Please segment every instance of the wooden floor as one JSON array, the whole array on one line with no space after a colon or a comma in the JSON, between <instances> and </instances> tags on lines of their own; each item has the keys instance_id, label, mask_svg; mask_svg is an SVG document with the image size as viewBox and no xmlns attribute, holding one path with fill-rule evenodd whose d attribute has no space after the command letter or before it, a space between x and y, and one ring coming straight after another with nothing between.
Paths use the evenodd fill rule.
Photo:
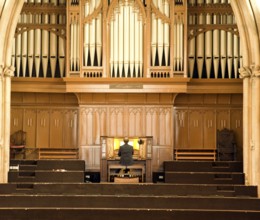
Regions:
<instances>
[{"instance_id":1,"label":"wooden floor","mask_svg":"<svg viewBox=\"0 0 260 220\"><path fill-rule=\"evenodd\" d=\"M76 160L71 162L71 171L70 169L69 162L57 161L57 163L47 161L43 162L34 161L34 166L20 162L19 169L15 178L11 175L9 184L0 184L0 211L1 219L38 220L67 220L106 219L110 220L147 219L152 220L167 219L186 220L190 219L199 220L260 220L260 200L257 196L257 188L254 186L245 186L241 162L197 162L167 161L164 165L164 169L165 182L161 183L148 183L126 184L104 183L86 183L76 176L70 177L68 182L64 181L64 176L58 175L56 182L50 182L47 175L39 177L43 182L23 182L24 178L19 178L19 173L37 171L54 172L60 172L70 174L70 172L85 172L80 160L78 166ZM48 176L53 179L52 175Z\"/></svg>"}]
</instances>

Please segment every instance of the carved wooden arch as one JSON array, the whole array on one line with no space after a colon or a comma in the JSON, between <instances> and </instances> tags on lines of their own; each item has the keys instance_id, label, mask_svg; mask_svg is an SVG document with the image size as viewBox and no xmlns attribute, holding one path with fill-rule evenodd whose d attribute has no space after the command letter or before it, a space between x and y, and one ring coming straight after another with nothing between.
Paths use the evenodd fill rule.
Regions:
<instances>
[{"instance_id":1,"label":"carved wooden arch","mask_svg":"<svg viewBox=\"0 0 260 220\"><path fill-rule=\"evenodd\" d=\"M83 19L83 24L88 23L89 23L98 16L102 9L103 4L101 0L100 3L96 9L89 15Z\"/></svg>"},{"instance_id":2,"label":"carved wooden arch","mask_svg":"<svg viewBox=\"0 0 260 220\"><path fill-rule=\"evenodd\" d=\"M45 30L50 32L53 33L59 37L60 37L65 40L66 40L66 26L64 25L60 26L48 24L47 25L43 24L36 26L38 25L22 24L17 24L17 28L15 33L15 37L17 37L17 35L24 33L22 32L27 32L31 30L37 30L35 29Z\"/></svg>"},{"instance_id":3,"label":"carved wooden arch","mask_svg":"<svg viewBox=\"0 0 260 220\"><path fill-rule=\"evenodd\" d=\"M171 23L171 22L170 18L165 15L154 5L153 1L151 1L151 7L152 11L155 15L155 17L160 19L165 23ZM168 2L169 4L169 1Z\"/></svg>"},{"instance_id":4,"label":"carved wooden arch","mask_svg":"<svg viewBox=\"0 0 260 220\"><path fill-rule=\"evenodd\" d=\"M189 32L188 40L192 40L190 39L197 37L199 34L204 33L208 31L219 30L223 30L231 33L238 36L239 38L239 34L238 29L235 24L235 27L226 27L222 25L214 25L216 26L199 27L194 28L190 28L189 30L190 34Z\"/></svg>"},{"instance_id":5,"label":"carved wooden arch","mask_svg":"<svg viewBox=\"0 0 260 220\"><path fill-rule=\"evenodd\" d=\"M109 7L107 15L107 20L108 24L109 24L113 16L114 11L118 4L118 0L112 0ZM135 2L138 6L138 8L140 9L141 17L144 25L145 22L146 24L146 14L143 3L142 4L141 0L135 0ZM127 0L122 0L125 1Z\"/></svg>"}]
</instances>

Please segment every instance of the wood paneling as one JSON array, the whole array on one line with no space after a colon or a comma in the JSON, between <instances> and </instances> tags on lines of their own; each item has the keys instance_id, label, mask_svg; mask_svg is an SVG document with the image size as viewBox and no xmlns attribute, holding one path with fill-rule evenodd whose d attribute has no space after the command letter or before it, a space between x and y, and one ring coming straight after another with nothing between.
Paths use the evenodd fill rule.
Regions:
<instances>
[{"instance_id":1,"label":"wood paneling","mask_svg":"<svg viewBox=\"0 0 260 220\"><path fill-rule=\"evenodd\" d=\"M189 132L188 130L189 138L189 143L188 147L191 148L203 148L203 116L201 111L199 110L192 110L194 111L189 111L189 127L188 125Z\"/></svg>"},{"instance_id":2,"label":"wood paneling","mask_svg":"<svg viewBox=\"0 0 260 220\"><path fill-rule=\"evenodd\" d=\"M63 145L63 111L59 109L54 109L50 110L50 147L51 148L61 148Z\"/></svg>"},{"instance_id":3,"label":"wood paneling","mask_svg":"<svg viewBox=\"0 0 260 220\"><path fill-rule=\"evenodd\" d=\"M205 110L203 116L203 148L209 149L213 148L213 150L216 146L216 117L215 110Z\"/></svg>"},{"instance_id":4,"label":"wood paneling","mask_svg":"<svg viewBox=\"0 0 260 220\"><path fill-rule=\"evenodd\" d=\"M10 129L10 133L12 134L17 131L23 129L23 111L25 111L21 108L12 108L11 111L11 116Z\"/></svg>"},{"instance_id":5,"label":"wood paneling","mask_svg":"<svg viewBox=\"0 0 260 220\"><path fill-rule=\"evenodd\" d=\"M241 159L242 155L242 144L243 140L242 121L243 114L242 113L242 94L195 94L197 95L189 94L178 94L175 100L174 115L174 148L195 148L216 149L216 139L217 129L222 130L220 129L226 128L235 130L238 144L238 154Z\"/></svg>"},{"instance_id":6,"label":"wood paneling","mask_svg":"<svg viewBox=\"0 0 260 220\"><path fill-rule=\"evenodd\" d=\"M50 128L50 114L48 109L38 109L37 112L37 125L36 129L37 133L37 146L38 148L42 148L49 147L50 133L49 134ZM26 135L31 135L29 134L28 134Z\"/></svg>"},{"instance_id":7,"label":"wood paneling","mask_svg":"<svg viewBox=\"0 0 260 220\"><path fill-rule=\"evenodd\" d=\"M32 108L33 109L29 108L31 109L24 109L23 129L28 135L26 137L26 147L33 148L37 147L36 146L36 133L37 115L37 110Z\"/></svg>"}]
</instances>

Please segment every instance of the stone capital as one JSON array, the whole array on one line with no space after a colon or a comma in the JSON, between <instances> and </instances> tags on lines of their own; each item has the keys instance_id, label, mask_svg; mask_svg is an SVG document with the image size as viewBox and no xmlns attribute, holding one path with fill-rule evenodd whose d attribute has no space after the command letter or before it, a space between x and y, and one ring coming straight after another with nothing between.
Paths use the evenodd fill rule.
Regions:
<instances>
[{"instance_id":1,"label":"stone capital","mask_svg":"<svg viewBox=\"0 0 260 220\"><path fill-rule=\"evenodd\" d=\"M260 77L260 66L254 66L252 69L252 77Z\"/></svg>"},{"instance_id":2,"label":"stone capital","mask_svg":"<svg viewBox=\"0 0 260 220\"><path fill-rule=\"evenodd\" d=\"M239 69L240 77L241 78L243 79L252 77L252 71L250 67L248 66L244 66L246 67L242 67Z\"/></svg>"},{"instance_id":3,"label":"stone capital","mask_svg":"<svg viewBox=\"0 0 260 220\"><path fill-rule=\"evenodd\" d=\"M0 65L0 76L5 77L10 77L14 76L14 72L15 68L13 66L9 66L8 68L8 66Z\"/></svg>"}]
</instances>

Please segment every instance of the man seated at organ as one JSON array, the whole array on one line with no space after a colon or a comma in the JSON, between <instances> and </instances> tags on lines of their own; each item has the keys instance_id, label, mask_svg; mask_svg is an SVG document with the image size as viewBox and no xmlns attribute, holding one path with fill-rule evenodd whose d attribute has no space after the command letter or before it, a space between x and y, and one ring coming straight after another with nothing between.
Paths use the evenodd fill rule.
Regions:
<instances>
[{"instance_id":1,"label":"man seated at organ","mask_svg":"<svg viewBox=\"0 0 260 220\"><path fill-rule=\"evenodd\" d=\"M133 146L128 144L129 140L128 137L125 137L124 140L124 144L120 146L118 153L118 155L120 158L120 164L126 166L125 170L123 171L126 173L130 172L128 171L130 170L126 167L132 165L134 163L133 158L134 151Z\"/></svg>"}]
</instances>

